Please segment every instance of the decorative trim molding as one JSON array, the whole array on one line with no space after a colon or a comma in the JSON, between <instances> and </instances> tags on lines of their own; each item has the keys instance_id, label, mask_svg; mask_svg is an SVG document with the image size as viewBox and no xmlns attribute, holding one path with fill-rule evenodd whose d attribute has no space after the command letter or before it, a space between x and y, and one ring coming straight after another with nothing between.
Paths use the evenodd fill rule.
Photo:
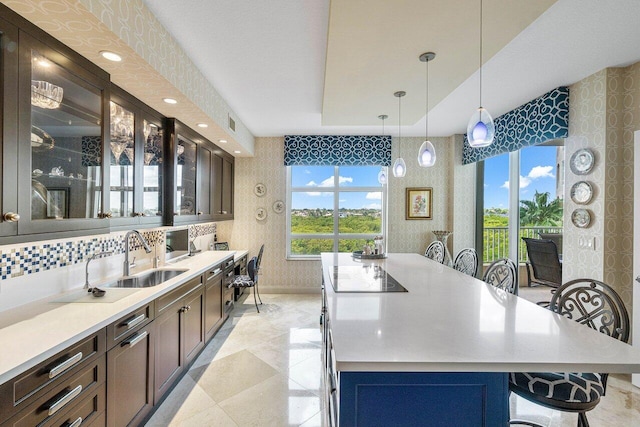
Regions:
<instances>
[{"instance_id":1,"label":"decorative trim molding","mask_svg":"<svg viewBox=\"0 0 640 427\"><path fill-rule=\"evenodd\" d=\"M391 136L328 136L322 135L294 136L286 135L284 141L284 166L299 165L329 165L333 166L340 165L368 165L391 166Z\"/></svg>"},{"instance_id":2,"label":"decorative trim molding","mask_svg":"<svg viewBox=\"0 0 640 427\"><path fill-rule=\"evenodd\" d=\"M537 145L553 139L566 138L569 133L569 87L559 87L495 119L496 134L494 141L490 146L482 148L472 148L469 144L465 134L462 158L463 164L468 164L501 154L517 150L523 147Z\"/></svg>"}]
</instances>

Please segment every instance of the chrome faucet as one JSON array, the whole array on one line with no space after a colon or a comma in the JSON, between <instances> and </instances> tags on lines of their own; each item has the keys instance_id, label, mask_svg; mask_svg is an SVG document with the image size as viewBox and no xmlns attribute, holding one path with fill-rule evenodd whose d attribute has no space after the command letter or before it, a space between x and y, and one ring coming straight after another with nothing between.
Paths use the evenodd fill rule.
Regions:
<instances>
[{"instance_id":1,"label":"chrome faucet","mask_svg":"<svg viewBox=\"0 0 640 427\"><path fill-rule=\"evenodd\" d=\"M110 251L105 251L103 252L97 252L91 255L88 259L86 263L85 274L85 282L84 289L91 290L91 286L89 282L89 266L90 262L96 258L99 258L105 255L110 255L114 252Z\"/></svg>"},{"instance_id":2,"label":"chrome faucet","mask_svg":"<svg viewBox=\"0 0 640 427\"><path fill-rule=\"evenodd\" d=\"M132 234L134 234L138 237L144 248L146 253L151 253L151 248L146 240L139 231L135 230L131 230L126 233L124 238L125 254L125 258L123 266L123 276L129 276L131 264L136 265L133 263L129 264L129 239Z\"/></svg>"}]
</instances>

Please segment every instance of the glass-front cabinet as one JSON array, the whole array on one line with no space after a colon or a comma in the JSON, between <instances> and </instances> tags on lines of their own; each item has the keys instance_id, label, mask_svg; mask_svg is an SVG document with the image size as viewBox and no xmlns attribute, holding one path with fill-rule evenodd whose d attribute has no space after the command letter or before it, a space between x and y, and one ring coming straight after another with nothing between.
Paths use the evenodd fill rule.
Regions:
<instances>
[{"instance_id":1,"label":"glass-front cabinet","mask_svg":"<svg viewBox=\"0 0 640 427\"><path fill-rule=\"evenodd\" d=\"M116 86L111 86L110 118L109 170L109 211L112 227L132 225L161 225L163 212L164 164L164 133L162 116Z\"/></svg>"},{"instance_id":2,"label":"glass-front cabinet","mask_svg":"<svg viewBox=\"0 0 640 427\"><path fill-rule=\"evenodd\" d=\"M106 129L104 123L105 112L108 108L109 90L109 76L101 69L69 50L52 48L35 37L20 30L19 52L17 161L18 167L18 234L31 234L83 230L108 229L109 223L104 217L106 199L103 188L108 169L104 168Z\"/></svg>"}]
</instances>

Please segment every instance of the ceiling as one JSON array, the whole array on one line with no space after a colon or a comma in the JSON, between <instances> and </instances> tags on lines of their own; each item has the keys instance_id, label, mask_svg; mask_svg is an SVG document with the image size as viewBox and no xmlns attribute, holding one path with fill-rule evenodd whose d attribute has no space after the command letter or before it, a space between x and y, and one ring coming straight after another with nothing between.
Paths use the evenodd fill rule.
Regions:
<instances>
[{"instance_id":1,"label":"ceiling","mask_svg":"<svg viewBox=\"0 0 640 427\"><path fill-rule=\"evenodd\" d=\"M425 65L418 60L419 54L430 50L436 52L436 59L430 63L429 136L447 136L465 131L468 119L479 103L479 0L407 0L390 2L385 0L239 0L231 2L224 0L143 0L146 5L171 34L255 136L280 136L286 134L372 134L381 132L379 114L389 114L387 125L397 125L398 101L392 92L406 90L402 108L402 135L423 137L425 129ZM558 86L571 84L606 67L626 65L640 61L640 26L636 22L640 12L640 0L619 0L608 2L597 0L484 0L484 28L483 105L496 117ZM390 126L386 134L397 134L397 128Z\"/></svg>"}]
</instances>

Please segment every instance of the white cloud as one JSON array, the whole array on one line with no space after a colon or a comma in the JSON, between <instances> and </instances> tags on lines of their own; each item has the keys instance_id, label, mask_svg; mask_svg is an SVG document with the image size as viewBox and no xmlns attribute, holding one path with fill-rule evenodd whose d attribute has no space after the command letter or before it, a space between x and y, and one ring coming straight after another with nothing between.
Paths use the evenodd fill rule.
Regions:
<instances>
[{"instance_id":1,"label":"white cloud","mask_svg":"<svg viewBox=\"0 0 640 427\"><path fill-rule=\"evenodd\" d=\"M536 166L532 168L527 176L520 176L519 181L519 188L525 188L529 186L534 180L541 178L555 178L552 172L555 168L552 166ZM501 188L509 189L509 181L505 181Z\"/></svg>"},{"instance_id":2,"label":"white cloud","mask_svg":"<svg viewBox=\"0 0 640 427\"><path fill-rule=\"evenodd\" d=\"M347 199L339 199L339 202L342 203L347 201Z\"/></svg>"},{"instance_id":3,"label":"white cloud","mask_svg":"<svg viewBox=\"0 0 640 427\"><path fill-rule=\"evenodd\" d=\"M334 177L332 176L327 178L321 182L319 184L314 181L313 180L306 184L306 186L328 187L333 187L334 183ZM348 183L354 182L352 177L347 177L339 176L339 184Z\"/></svg>"},{"instance_id":4,"label":"white cloud","mask_svg":"<svg viewBox=\"0 0 640 427\"><path fill-rule=\"evenodd\" d=\"M363 209L381 209L381 204L377 203L371 203L371 204L363 206Z\"/></svg>"},{"instance_id":5,"label":"white cloud","mask_svg":"<svg viewBox=\"0 0 640 427\"><path fill-rule=\"evenodd\" d=\"M528 177L519 176L519 188L525 188L531 184L532 180ZM505 181L501 188L509 189L509 181Z\"/></svg>"},{"instance_id":6,"label":"white cloud","mask_svg":"<svg viewBox=\"0 0 640 427\"><path fill-rule=\"evenodd\" d=\"M311 174L311 171L307 169L305 169L304 172L306 174Z\"/></svg>"},{"instance_id":7,"label":"white cloud","mask_svg":"<svg viewBox=\"0 0 640 427\"><path fill-rule=\"evenodd\" d=\"M366 199L371 200L381 200L381 192L370 192L366 194Z\"/></svg>"},{"instance_id":8,"label":"white cloud","mask_svg":"<svg viewBox=\"0 0 640 427\"><path fill-rule=\"evenodd\" d=\"M306 192L306 195L311 196L319 196L323 193L317 192Z\"/></svg>"},{"instance_id":9,"label":"white cloud","mask_svg":"<svg viewBox=\"0 0 640 427\"><path fill-rule=\"evenodd\" d=\"M552 172L555 168L552 166L536 166L531 169L531 170L527 176L532 179L543 178L555 178L555 177Z\"/></svg>"}]
</instances>

